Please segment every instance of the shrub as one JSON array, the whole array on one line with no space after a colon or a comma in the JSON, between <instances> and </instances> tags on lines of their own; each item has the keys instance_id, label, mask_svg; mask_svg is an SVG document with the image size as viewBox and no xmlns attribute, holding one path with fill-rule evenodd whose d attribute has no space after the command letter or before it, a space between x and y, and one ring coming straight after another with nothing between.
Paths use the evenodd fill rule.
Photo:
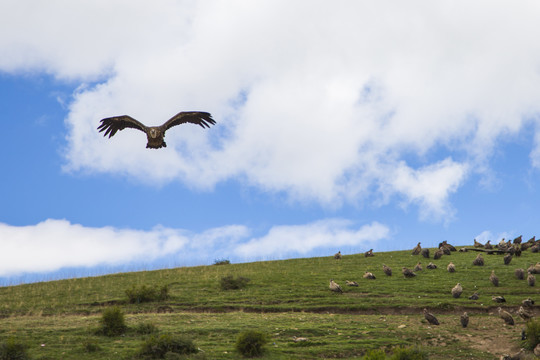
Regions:
<instances>
[{"instance_id":1,"label":"shrub","mask_svg":"<svg viewBox=\"0 0 540 360\"><path fill-rule=\"evenodd\" d=\"M135 333L139 334L140 335L145 335L154 334L158 332L158 329L154 324L150 323L139 323L135 328Z\"/></svg>"},{"instance_id":2,"label":"shrub","mask_svg":"<svg viewBox=\"0 0 540 360\"><path fill-rule=\"evenodd\" d=\"M142 357L148 357L154 359L175 358L171 353L178 354L192 354L198 351L192 340L182 337L175 337L169 334L164 334L157 337L153 336L146 340L143 344L139 354Z\"/></svg>"},{"instance_id":3,"label":"shrub","mask_svg":"<svg viewBox=\"0 0 540 360\"><path fill-rule=\"evenodd\" d=\"M217 259L214 261L214 265L226 265L230 264L230 261L227 259Z\"/></svg>"},{"instance_id":4,"label":"shrub","mask_svg":"<svg viewBox=\"0 0 540 360\"><path fill-rule=\"evenodd\" d=\"M83 347L84 351L90 353L97 352L101 350L101 348L96 341L92 340L87 340L83 343Z\"/></svg>"},{"instance_id":5,"label":"shrub","mask_svg":"<svg viewBox=\"0 0 540 360\"><path fill-rule=\"evenodd\" d=\"M386 355L384 351L379 349L380 350L371 350L367 352L363 359L364 360L384 360L386 359Z\"/></svg>"},{"instance_id":6,"label":"shrub","mask_svg":"<svg viewBox=\"0 0 540 360\"><path fill-rule=\"evenodd\" d=\"M164 285L160 287L157 286L151 287L145 285L137 286L133 285L133 286L125 291L130 303L137 303L157 301L162 301L168 298L169 289L169 285Z\"/></svg>"},{"instance_id":7,"label":"shrub","mask_svg":"<svg viewBox=\"0 0 540 360\"><path fill-rule=\"evenodd\" d=\"M229 276L222 277L220 281L220 285L222 290L232 290L241 289L245 287L250 280L249 278L242 277L240 276L235 279L232 275L227 275Z\"/></svg>"},{"instance_id":8,"label":"shrub","mask_svg":"<svg viewBox=\"0 0 540 360\"><path fill-rule=\"evenodd\" d=\"M105 309L100 320L101 326L97 333L107 336L117 336L122 334L126 332L127 327L125 323L124 315L120 308L116 306L109 308Z\"/></svg>"},{"instance_id":9,"label":"shrub","mask_svg":"<svg viewBox=\"0 0 540 360\"><path fill-rule=\"evenodd\" d=\"M393 351L393 355L390 358L390 360L428 360L428 355L420 349L412 347L407 347L409 348L398 348Z\"/></svg>"},{"instance_id":10,"label":"shrub","mask_svg":"<svg viewBox=\"0 0 540 360\"><path fill-rule=\"evenodd\" d=\"M25 344L18 342L14 339L10 338L5 341L0 342L0 360L26 360L30 358L27 352L27 347Z\"/></svg>"},{"instance_id":11,"label":"shrub","mask_svg":"<svg viewBox=\"0 0 540 360\"><path fill-rule=\"evenodd\" d=\"M252 331L246 331L242 333L238 336L236 344L236 348L243 356L248 357L255 357L259 356L263 354L264 350L263 346L268 342L264 334L260 332L251 330Z\"/></svg>"},{"instance_id":12,"label":"shrub","mask_svg":"<svg viewBox=\"0 0 540 360\"><path fill-rule=\"evenodd\" d=\"M526 349L533 350L540 342L540 321L534 319L527 322L525 329L525 334L526 338L524 342L524 346Z\"/></svg>"}]
</instances>

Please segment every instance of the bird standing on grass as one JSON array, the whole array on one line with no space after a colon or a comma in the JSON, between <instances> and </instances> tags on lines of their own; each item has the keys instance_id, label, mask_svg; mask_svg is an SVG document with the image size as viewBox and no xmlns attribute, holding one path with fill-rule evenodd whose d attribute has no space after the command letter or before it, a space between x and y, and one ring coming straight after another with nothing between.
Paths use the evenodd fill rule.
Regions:
<instances>
[{"instance_id":1,"label":"bird standing on grass","mask_svg":"<svg viewBox=\"0 0 540 360\"><path fill-rule=\"evenodd\" d=\"M423 311L424 316L427 321L431 324L434 325L438 325L440 324L437 318L431 313L430 314L426 308L424 308Z\"/></svg>"},{"instance_id":2,"label":"bird standing on grass","mask_svg":"<svg viewBox=\"0 0 540 360\"><path fill-rule=\"evenodd\" d=\"M157 149L167 146L164 140L165 132L172 127L180 124L189 123L199 125L204 128L208 128L215 123L210 113L204 112L180 112L171 118L166 122L160 126L155 126L149 127L144 125L135 119L127 115L116 116L102 119L98 128L99 132L105 132L104 136L109 135L109 138L115 135L117 131L120 131L126 128L131 128L139 130L147 134L147 143L146 148Z\"/></svg>"},{"instance_id":3,"label":"bird standing on grass","mask_svg":"<svg viewBox=\"0 0 540 360\"><path fill-rule=\"evenodd\" d=\"M388 276L392 276L392 269L386 265L384 263L383 266L383 272Z\"/></svg>"},{"instance_id":4,"label":"bird standing on grass","mask_svg":"<svg viewBox=\"0 0 540 360\"><path fill-rule=\"evenodd\" d=\"M530 312L526 310L525 310L523 306L520 306L518 310L518 314L523 320L527 321L534 317L534 315Z\"/></svg>"},{"instance_id":5,"label":"bird standing on grass","mask_svg":"<svg viewBox=\"0 0 540 360\"><path fill-rule=\"evenodd\" d=\"M460 322L463 328L466 328L468 325L469 321L469 317L467 313L468 312L464 312L461 316L460 318Z\"/></svg>"},{"instance_id":6,"label":"bird standing on grass","mask_svg":"<svg viewBox=\"0 0 540 360\"><path fill-rule=\"evenodd\" d=\"M343 293L343 291L340 285L333 281L335 280L331 279L330 282L329 286L330 290L335 292L342 293Z\"/></svg>"},{"instance_id":7,"label":"bird standing on grass","mask_svg":"<svg viewBox=\"0 0 540 360\"><path fill-rule=\"evenodd\" d=\"M524 275L525 273L524 269L520 268L516 269L515 269L514 273L516 277L518 280L522 280L524 279Z\"/></svg>"},{"instance_id":8,"label":"bird standing on grass","mask_svg":"<svg viewBox=\"0 0 540 360\"><path fill-rule=\"evenodd\" d=\"M455 266L453 263L454 262L450 262L447 266L447 271L451 273L454 273L456 271L456 267Z\"/></svg>"},{"instance_id":9,"label":"bird standing on grass","mask_svg":"<svg viewBox=\"0 0 540 360\"><path fill-rule=\"evenodd\" d=\"M458 283L452 288L451 292L453 297L455 298L459 298L461 295L463 291L463 289L460 283Z\"/></svg>"},{"instance_id":10,"label":"bird standing on grass","mask_svg":"<svg viewBox=\"0 0 540 360\"><path fill-rule=\"evenodd\" d=\"M372 280L376 279L375 275L373 273L369 272L366 271L364 275L363 274L363 278L368 279L374 279Z\"/></svg>"},{"instance_id":11,"label":"bird standing on grass","mask_svg":"<svg viewBox=\"0 0 540 360\"><path fill-rule=\"evenodd\" d=\"M492 270L491 274L489 278L489 279L494 286L499 286L499 279L495 274L494 270Z\"/></svg>"},{"instance_id":12,"label":"bird standing on grass","mask_svg":"<svg viewBox=\"0 0 540 360\"><path fill-rule=\"evenodd\" d=\"M402 274L407 278L415 277L416 275L413 271L405 267L403 267L402 270Z\"/></svg>"},{"instance_id":13,"label":"bird standing on grass","mask_svg":"<svg viewBox=\"0 0 540 360\"><path fill-rule=\"evenodd\" d=\"M480 255L482 254L478 254L476 258L473 261L473 265L479 266L483 266L484 264L484 260L482 256Z\"/></svg>"},{"instance_id":14,"label":"bird standing on grass","mask_svg":"<svg viewBox=\"0 0 540 360\"><path fill-rule=\"evenodd\" d=\"M514 325L515 323L514 319L511 314L506 311L505 311L500 307L498 307L498 311L499 317L503 319L507 325Z\"/></svg>"},{"instance_id":15,"label":"bird standing on grass","mask_svg":"<svg viewBox=\"0 0 540 360\"><path fill-rule=\"evenodd\" d=\"M414 247L412 251L412 255L416 255L420 254L421 250L422 249L420 245L421 244L420 241L417 245L417 246Z\"/></svg>"},{"instance_id":16,"label":"bird standing on grass","mask_svg":"<svg viewBox=\"0 0 540 360\"><path fill-rule=\"evenodd\" d=\"M535 281L536 279L534 275L533 274L529 274L527 278L527 281L529 286L533 286L535 285Z\"/></svg>"}]
</instances>

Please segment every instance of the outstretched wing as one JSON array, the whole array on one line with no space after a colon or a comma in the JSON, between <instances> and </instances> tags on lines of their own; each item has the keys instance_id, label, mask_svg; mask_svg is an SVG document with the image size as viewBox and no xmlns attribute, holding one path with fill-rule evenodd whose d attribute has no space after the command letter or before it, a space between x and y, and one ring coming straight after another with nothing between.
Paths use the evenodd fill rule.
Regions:
<instances>
[{"instance_id":1,"label":"outstretched wing","mask_svg":"<svg viewBox=\"0 0 540 360\"><path fill-rule=\"evenodd\" d=\"M180 112L174 116L161 126L165 130L166 130L174 126L179 125L185 123L190 123L197 124L204 128L215 124L215 120L213 120L211 114L206 112Z\"/></svg>"},{"instance_id":2,"label":"outstretched wing","mask_svg":"<svg viewBox=\"0 0 540 360\"><path fill-rule=\"evenodd\" d=\"M104 136L109 135L109 138L113 136L118 130L122 130L127 127L137 129L146 132L147 127L138 121L131 117L127 115L120 116L112 117L102 119L100 125L97 129L101 132L105 131Z\"/></svg>"}]
</instances>

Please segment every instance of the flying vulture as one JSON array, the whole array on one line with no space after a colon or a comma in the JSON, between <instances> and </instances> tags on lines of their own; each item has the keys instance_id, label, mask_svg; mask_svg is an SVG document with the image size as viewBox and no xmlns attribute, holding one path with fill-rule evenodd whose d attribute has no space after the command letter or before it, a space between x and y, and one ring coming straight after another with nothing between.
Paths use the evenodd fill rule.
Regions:
<instances>
[{"instance_id":1,"label":"flying vulture","mask_svg":"<svg viewBox=\"0 0 540 360\"><path fill-rule=\"evenodd\" d=\"M99 127L98 128L99 132L105 131L104 136L112 137L118 130L122 130L126 128L132 128L137 129L146 133L148 142L147 143L146 148L158 149L167 146L164 140L165 132L167 130L174 126L186 123L190 123L199 125L204 128L215 124L215 120L213 120L210 113L204 112L180 112L174 116L162 125L150 127L144 125L135 119L127 115L111 117L102 119Z\"/></svg>"}]
</instances>

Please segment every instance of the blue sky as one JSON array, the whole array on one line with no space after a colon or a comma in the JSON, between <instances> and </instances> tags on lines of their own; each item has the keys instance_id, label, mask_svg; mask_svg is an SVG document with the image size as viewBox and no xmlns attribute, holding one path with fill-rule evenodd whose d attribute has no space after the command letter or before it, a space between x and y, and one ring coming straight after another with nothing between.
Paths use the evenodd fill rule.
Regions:
<instances>
[{"instance_id":1,"label":"blue sky","mask_svg":"<svg viewBox=\"0 0 540 360\"><path fill-rule=\"evenodd\" d=\"M354 253L412 248L417 242L432 247L445 240L457 245L524 235L526 239L538 234L540 194L540 45L529 40L527 34L538 34L540 9L535 2L506 5L487 2L426 2L344 3L215 1L196 2L166 1L156 4L142 1L72 2L3 1L0 5L0 118L2 123L0 209L0 282L6 284L131 270L210 264L223 257L235 262ZM109 139L96 132L100 118L127 113L148 125L159 125L179 111L210 111L218 124L208 129L188 124L168 130L166 149L148 150L144 133L128 129Z\"/></svg>"}]
</instances>

